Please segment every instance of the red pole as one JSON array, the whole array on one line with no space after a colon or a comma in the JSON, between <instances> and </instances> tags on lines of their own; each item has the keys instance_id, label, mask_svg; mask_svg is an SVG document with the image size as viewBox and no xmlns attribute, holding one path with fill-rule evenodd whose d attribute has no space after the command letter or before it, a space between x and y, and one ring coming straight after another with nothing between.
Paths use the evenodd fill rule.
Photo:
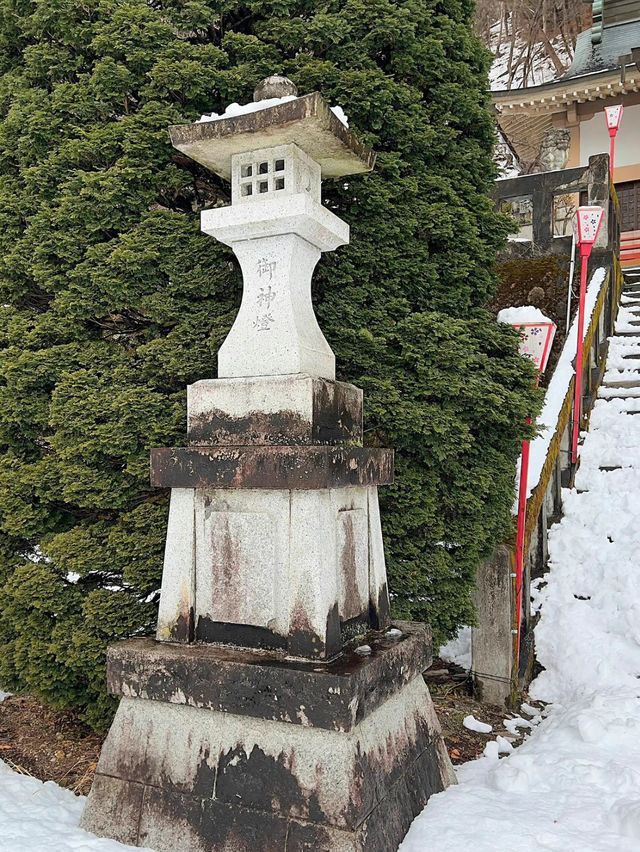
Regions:
<instances>
[{"instance_id":1,"label":"red pole","mask_svg":"<svg viewBox=\"0 0 640 852\"><path fill-rule=\"evenodd\" d=\"M582 385L583 345L584 317L588 259L591 253L592 243L580 243L581 273L578 318L576 364L572 445L572 453L571 458L572 464L576 464L578 454L577 449L580 424Z\"/></svg>"},{"instance_id":2,"label":"red pole","mask_svg":"<svg viewBox=\"0 0 640 852\"><path fill-rule=\"evenodd\" d=\"M515 598L516 604L516 666L519 656L521 616L522 588L524 561L524 548L526 513L530 441L524 440L522 446L518 506L516 550L516 594ZM527 424L531 424L531 418L527 418Z\"/></svg>"},{"instance_id":3,"label":"red pole","mask_svg":"<svg viewBox=\"0 0 640 852\"><path fill-rule=\"evenodd\" d=\"M615 140L616 130L609 130L610 138L610 177L613 182L614 170L614 160L615 144Z\"/></svg>"}]
</instances>

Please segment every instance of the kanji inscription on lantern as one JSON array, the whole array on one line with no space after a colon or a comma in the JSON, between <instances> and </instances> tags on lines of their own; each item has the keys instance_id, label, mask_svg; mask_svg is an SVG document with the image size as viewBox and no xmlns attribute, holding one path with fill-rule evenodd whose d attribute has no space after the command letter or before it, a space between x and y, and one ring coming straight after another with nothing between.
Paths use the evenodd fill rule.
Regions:
<instances>
[{"instance_id":1,"label":"kanji inscription on lantern","mask_svg":"<svg viewBox=\"0 0 640 852\"><path fill-rule=\"evenodd\" d=\"M277 294L270 284L265 287L261 287L256 298L257 306L262 312L257 314L253 323L253 327L259 331L270 330L271 326L275 319L270 309L273 302L276 298ZM272 265L275 267L275 261Z\"/></svg>"},{"instance_id":2,"label":"kanji inscription on lantern","mask_svg":"<svg viewBox=\"0 0 640 852\"><path fill-rule=\"evenodd\" d=\"M276 269L277 263L276 261L271 261L264 257L258 260L258 274L261 278L264 276L268 276L269 280L273 280L273 275Z\"/></svg>"},{"instance_id":3,"label":"kanji inscription on lantern","mask_svg":"<svg viewBox=\"0 0 640 852\"><path fill-rule=\"evenodd\" d=\"M272 303L276 297L276 293L269 284L266 288L261 287L257 297L257 302L259 307L269 309Z\"/></svg>"},{"instance_id":4,"label":"kanji inscription on lantern","mask_svg":"<svg viewBox=\"0 0 640 852\"><path fill-rule=\"evenodd\" d=\"M272 323L276 321L272 314L266 313L261 315L257 315L253 323L253 327L260 331L266 331L270 330Z\"/></svg>"}]
</instances>

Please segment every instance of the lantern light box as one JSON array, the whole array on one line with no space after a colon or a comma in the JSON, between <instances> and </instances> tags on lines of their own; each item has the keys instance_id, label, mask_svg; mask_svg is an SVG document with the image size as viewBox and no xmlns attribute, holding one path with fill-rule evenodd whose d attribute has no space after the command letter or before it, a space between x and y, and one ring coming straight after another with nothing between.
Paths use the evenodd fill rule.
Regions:
<instances>
[{"instance_id":1,"label":"lantern light box","mask_svg":"<svg viewBox=\"0 0 640 852\"><path fill-rule=\"evenodd\" d=\"M498 315L498 322L509 324L520 330L521 338L519 349L520 354L531 359L541 374L545 372L557 326L537 308L530 306L523 306L519 307L503 309Z\"/></svg>"}]
</instances>

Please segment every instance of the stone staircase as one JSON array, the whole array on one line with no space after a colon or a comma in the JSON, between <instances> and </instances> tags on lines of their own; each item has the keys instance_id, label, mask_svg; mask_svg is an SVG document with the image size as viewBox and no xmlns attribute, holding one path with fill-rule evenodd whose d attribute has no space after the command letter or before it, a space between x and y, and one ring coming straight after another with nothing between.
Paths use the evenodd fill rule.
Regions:
<instances>
[{"instance_id":1,"label":"stone staircase","mask_svg":"<svg viewBox=\"0 0 640 852\"><path fill-rule=\"evenodd\" d=\"M581 490L597 487L595 480L601 475L633 467L633 454L631 450L640 444L640 419L630 415L640 415L640 266L624 270L624 281L620 308L615 328L615 333L610 339L606 370L590 420L589 434L591 451L588 457L581 460L580 471L576 485Z\"/></svg>"}]
</instances>

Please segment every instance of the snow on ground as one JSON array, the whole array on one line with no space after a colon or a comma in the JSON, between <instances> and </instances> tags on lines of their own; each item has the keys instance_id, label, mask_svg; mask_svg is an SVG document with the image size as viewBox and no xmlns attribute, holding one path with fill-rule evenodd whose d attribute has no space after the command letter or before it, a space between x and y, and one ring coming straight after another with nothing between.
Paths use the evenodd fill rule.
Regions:
<instances>
[{"instance_id":1,"label":"snow on ground","mask_svg":"<svg viewBox=\"0 0 640 852\"><path fill-rule=\"evenodd\" d=\"M640 588L637 577L640 548L640 416L625 412L639 411L637 400L623 398L627 390L618 390L618 399L608 399L613 389L605 388L592 413L575 490L563 492L565 516L550 532L550 570L539 584L534 600L542 615L536 630L537 656L545 669L531 685L532 698L548 703L544 718L513 720L513 729L530 723L532 730L525 742L508 756L498 759L499 743L489 743L484 757L458 768L459 785L434 797L416 820L400 848L401 852L603 852L637 852L640 848ZM640 348L640 337L611 340L612 360L604 379L606 385L619 380L620 350ZM627 328L631 318L623 310L616 330ZM640 383L640 374L625 373Z\"/></svg>"},{"instance_id":2,"label":"snow on ground","mask_svg":"<svg viewBox=\"0 0 640 852\"><path fill-rule=\"evenodd\" d=\"M62 788L52 782L43 783L35 778L17 773L0 759L0 852L125 852L134 848L109 840L99 839L77 827L87 798L75 796L71 791ZM0 703L11 694L0 691Z\"/></svg>"},{"instance_id":3,"label":"snow on ground","mask_svg":"<svg viewBox=\"0 0 640 852\"><path fill-rule=\"evenodd\" d=\"M0 849L4 852L125 852L134 848L109 840L99 839L77 827L84 806L85 798L75 796L71 791L63 789L52 782L43 783L34 778L16 773L0 760Z\"/></svg>"},{"instance_id":4,"label":"snow on ground","mask_svg":"<svg viewBox=\"0 0 640 852\"><path fill-rule=\"evenodd\" d=\"M514 325L523 324L529 324L538 322L543 323L548 323L553 322L538 308L530 305L528 306L508 307L498 312L497 319L498 323L510 324Z\"/></svg>"},{"instance_id":5,"label":"snow on ground","mask_svg":"<svg viewBox=\"0 0 640 852\"><path fill-rule=\"evenodd\" d=\"M460 666L468 672L471 668L472 663L471 642L471 627L466 626L460 628L455 638L450 641L439 649L438 655L443 661L456 664Z\"/></svg>"},{"instance_id":6,"label":"snow on ground","mask_svg":"<svg viewBox=\"0 0 640 852\"><path fill-rule=\"evenodd\" d=\"M472 731L480 733L490 733L492 730L492 725L478 720L472 715L469 715L464 718L462 723L465 728Z\"/></svg>"}]
</instances>

